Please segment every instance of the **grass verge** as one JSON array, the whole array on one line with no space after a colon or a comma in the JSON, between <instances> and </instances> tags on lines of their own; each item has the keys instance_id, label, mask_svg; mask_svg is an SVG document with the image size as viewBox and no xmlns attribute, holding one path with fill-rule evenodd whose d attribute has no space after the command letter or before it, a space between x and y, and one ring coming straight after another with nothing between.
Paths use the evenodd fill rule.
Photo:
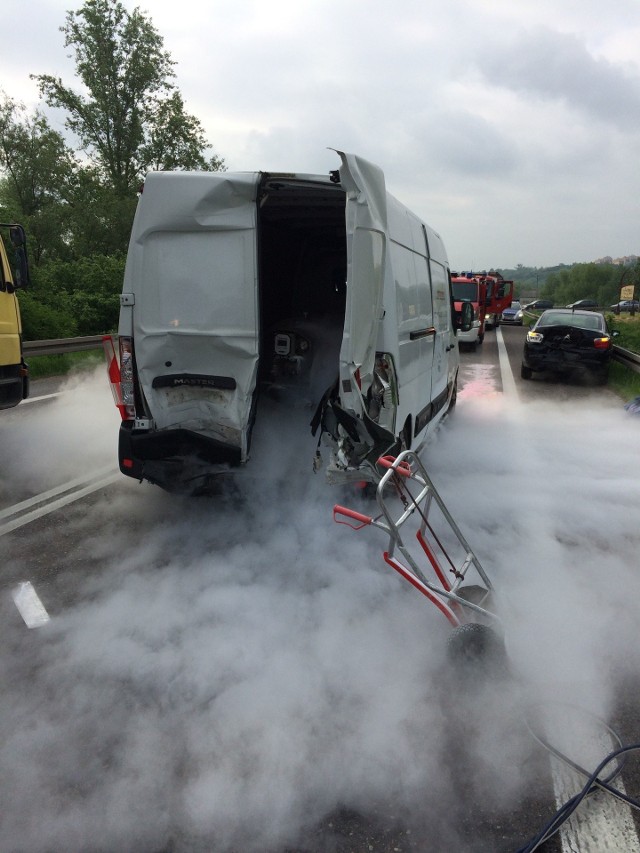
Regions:
<instances>
[{"instance_id":1,"label":"grass verge","mask_svg":"<svg viewBox=\"0 0 640 853\"><path fill-rule=\"evenodd\" d=\"M610 329L617 330L620 334L614 338L614 344L635 353L640 353L640 316L606 314ZM626 402L640 396L640 375L629 368L612 360L610 366L608 386Z\"/></svg>"},{"instance_id":2,"label":"grass verge","mask_svg":"<svg viewBox=\"0 0 640 853\"><path fill-rule=\"evenodd\" d=\"M57 376L63 376L74 370L93 370L97 364L104 361L102 350L91 350L55 355L49 355L31 356L26 359L29 369L29 374L31 380Z\"/></svg>"},{"instance_id":3,"label":"grass verge","mask_svg":"<svg viewBox=\"0 0 640 853\"><path fill-rule=\"evenodd\" d=\"M636 373L624 365L612 360L609 369L608 387L627 402L640 395L640 374Z\"/></svg>"}]
</instances>

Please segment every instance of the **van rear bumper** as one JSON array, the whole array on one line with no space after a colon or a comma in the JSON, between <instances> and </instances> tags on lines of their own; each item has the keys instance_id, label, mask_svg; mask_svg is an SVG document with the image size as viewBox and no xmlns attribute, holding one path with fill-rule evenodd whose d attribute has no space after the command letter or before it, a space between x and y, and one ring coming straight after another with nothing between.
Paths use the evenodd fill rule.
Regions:
<instances>
[{"instance_id":1,"label":"van rear bumper","mask_svg":"<svg viewBox=\"0 0 640 853\"><path fill-rule=\"evenodd\" d=\"M195 482L218 472L240 465L241 459L240 448L189 430L179 429L156 431L133 430L133 422L124 421L120 427L118 453L120 471L125 475L140 480L145 479L170 491L189 491Z\"/></svg>"}]
</instances>

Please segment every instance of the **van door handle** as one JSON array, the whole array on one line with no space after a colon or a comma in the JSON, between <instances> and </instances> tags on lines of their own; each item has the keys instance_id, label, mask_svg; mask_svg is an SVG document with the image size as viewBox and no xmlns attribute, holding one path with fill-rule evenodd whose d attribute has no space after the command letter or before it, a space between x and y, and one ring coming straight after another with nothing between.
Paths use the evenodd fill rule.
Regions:
<instances>
[{"instance_id":1,"label":"van door handle","mask_svg":"<svg viewBox=\"0 0 640 853\"><path fill-rule=\"evenodd\" d=\"M435 326L426 328L410 332L410 340L415 340L431 336L435 336L436 332Z\"/></svg>"}]
</instances>

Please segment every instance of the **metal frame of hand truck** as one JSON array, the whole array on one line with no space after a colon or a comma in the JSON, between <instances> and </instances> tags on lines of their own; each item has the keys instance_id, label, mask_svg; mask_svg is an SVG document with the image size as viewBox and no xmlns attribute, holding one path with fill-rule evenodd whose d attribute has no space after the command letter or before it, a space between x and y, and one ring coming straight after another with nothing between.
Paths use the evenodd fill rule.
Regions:
<instances>
[{"instance_id":1,"label":"metal frame of hand truck","mask_svg":"<svg viewBox=\"0 0 640 853\"><path fill-rule=\"evenodd\" d=\"M381 529L389 536L389 547L383 554L385 562L437 607L453 627L473 622L485 624L499 623L499 617L492 611L493 585L435 488L417 454L410 450L405 450L396 457L384 456L378 459L378 468L386 469L377 486L376 497L381 513L376 518L337 504L333 510L334 521L347 525L356 530L371 526ZM436 582L427 578L418 565L407 540L402 538L401 529L410 520L419 524L415 535L418 545L417 552L425 556L436 578ZM452 537L463 557L456 566L445 544L445 536ZM482 584L465 584L467 573L472 566ZM440 511L439 525L445 525L439 533L430 517L435 507Z\"/></svg>"}]
</instances>

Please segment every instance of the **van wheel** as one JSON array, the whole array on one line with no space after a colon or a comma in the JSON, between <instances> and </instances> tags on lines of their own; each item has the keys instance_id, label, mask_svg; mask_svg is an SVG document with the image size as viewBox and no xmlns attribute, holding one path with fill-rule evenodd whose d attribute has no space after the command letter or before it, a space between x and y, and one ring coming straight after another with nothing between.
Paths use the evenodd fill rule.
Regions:
<instances>
[{"instance_id":1,"label":"van wheel","mask_svg":"<svg viewBox=\"0 0 640 853\"><path fill-rule=\"evenodd\" d=\"M532 372L531 368L528 367L523 364L521 366L521 378L527 380L531 379L532 377Z\"/></svg>"},{"instance_id":2,"label":"van wheel","mask_svg":"<svg viewBox=\"0 0 640 853\"><path fill-rule=\"evenodd\" d=\"M457 402L457 376L454 382L450 401L449 403L448 412L451 413L455 407Z\"/></svg>"},{"instance_id":3,"label":"van wheel","mask_svg":"<svg viewBox=\"0 0 640 853\"><path fill-rule=\"evenodd\" d=\"M465 671L468 669L478 671L506 672L508 667L507 655L503 638L491 627L477 623L468 623L456 627L449 636L447 643L447 655L451 663Z\"/></svg>"},{"instance_id":4,"label":"van wheel","mask_svg":"<svg viewBox=\"0 0 640 853\"><path fill-rule=\"evenodd\" d=\"M413 415L409 414L406 419L402 430L400 434L401 448L403 450L407 450L411 448L412 434L412 416Z\"/></svg>"}]
</instances>

